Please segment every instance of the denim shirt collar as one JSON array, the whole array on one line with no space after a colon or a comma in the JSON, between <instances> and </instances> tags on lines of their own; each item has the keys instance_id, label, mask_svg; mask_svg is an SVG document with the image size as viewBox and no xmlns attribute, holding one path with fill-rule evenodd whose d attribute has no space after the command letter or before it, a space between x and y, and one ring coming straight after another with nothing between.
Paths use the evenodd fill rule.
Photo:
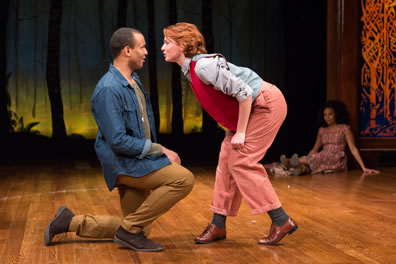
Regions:
<instances>
[{"instance_id":1,"label":"denim shirt collar","mask_svg":"<svg viewBox=\"0 0 396 264\"><path fill-rule=\"evenodd\" d=\"M114 75L118 77L121 83L124 87L130 87L129 83L117 68L112 64L110 64L109 68L109 72L113 73ZM139 86L143 86L142 85L138 76L136 72L133 72L131 76L139 85Z\"/></svg>"}]
</instances>

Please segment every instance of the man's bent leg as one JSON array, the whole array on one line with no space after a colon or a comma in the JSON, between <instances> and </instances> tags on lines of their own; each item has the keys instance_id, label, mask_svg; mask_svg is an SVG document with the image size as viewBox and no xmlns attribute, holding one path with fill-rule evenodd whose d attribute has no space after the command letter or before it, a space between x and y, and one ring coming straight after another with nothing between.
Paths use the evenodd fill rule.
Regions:
<instances>
[{"instance_id":1,"label":"man's bent leg","mask_svg":"<svg viewBox=\"0 0 396 264\"><path fill-rule=\"evenodd\" d=\"M67 232L74 232L78 235L83 237L98 238L113 238L116 232L120 225L121 221L121 217L109 216L76 215L65 206L61 206L57 211L54 218L48 224L44 234L44 244L47 245L51 244L52 239L55 235Z\"/></svg>"},{"instance_id":2,"label":"man's bent leg","mask_svg":"<svg viewBox=\"0 0 396 264\"><path fill-rule=\"evenodd\" d=\"M157 218L169 210L175 204L186 196L192 189L194 182L194 178L191 172L185 168L173 162L172 164L139 178L121 175L117 178L117 183L125 185L139 189L152 190L152 191L147 198L139 207L136 211L126 216L120 225L127 231L133 233L138 233L145 227L149 225Z\"/></svg>"},{"instance_id":3,"label":"man's bent leg","mask_svg":"<svg viewBox=\"0 0 396 264\"><path fill-rule=\"evenodd\" d=\"M68 228L64 228L63 232L74 232L78 235L83 237L98 238L113 238L117 230L120 226L122 220L120 217L112 216L95 216L87 214L82 215L72 216L71 221L67 223ZM121 208L124 216L136 211L136 210L147 197L150 193L150 191L133 189L127 186L119 186L120 202ZM151 224L143 229L146 236L148 236L151 229ZM50 244L50 238L46 239ZM48 233L47 238L49 235L49 231Z\"/></svg>"},{"instance_id":4,"label":"man's bent leg","mask_svg":"<svg viewBox=\"0 0 396 264\"><path fill-rule=\"evenodd\" d=\"M124 217L136 211L139 207L147 198L150 195L151 191L149 190L138 189L134 188L124 185L121 185L117 186L119 192L120 198L120 203L123 216ZM151 225L149 225L143 228L144 235L148 237L151 232Z\"/></svg>"},{"instance_id":5,"label":"man's bent leg","mask_svg":"<svg viewBox=\"0 0 396 264\"><path fill-rule=\"evenodd\" d=\"M98 238L113 238L115 234L121 223L121 218L114 216L95 216L87 214L83 214L85 215L80 215L74 216L69 226L69 232L76 232L76 234L83 237Z\"/></svg>"}]
</instances>

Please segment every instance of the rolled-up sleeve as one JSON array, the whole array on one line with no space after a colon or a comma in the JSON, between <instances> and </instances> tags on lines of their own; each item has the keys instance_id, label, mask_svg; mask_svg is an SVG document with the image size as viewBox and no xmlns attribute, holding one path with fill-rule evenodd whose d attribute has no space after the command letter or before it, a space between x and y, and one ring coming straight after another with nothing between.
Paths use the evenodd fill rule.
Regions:
<instances>
[{"instance_id":1,"label":"rolled-up sleeve","mask_svg":"<svg viewBox=\"0 0 396 264\"><path fill-rule=\"evenodd\" d=\"M101 133L105 140L113 151L118 154L135 157L141 159L150 151L152 142L148 139L142 139L127 134L127 131L123 117L123 111L120 95L109 87L103 87L103 88L92 101L92 111L99 129L100 129Z\"/></svg>"},{"instance_id":2,"label":"rolled-up sleeve","mask_svg":"<svg viewBox=\"0 0 396 264\"><path fill-rule=\"evenodd\" d=\"M241 79L234 75L229 69L224 58L219 56L212 58L203 58L198 60L195 67L195 71L199 79L206 84L214 86L214 88L221 91L226 94L236 98L240 102L244 101L251 95L253 91L251 87L245 82Z\"/></svg>"}]
</instances>

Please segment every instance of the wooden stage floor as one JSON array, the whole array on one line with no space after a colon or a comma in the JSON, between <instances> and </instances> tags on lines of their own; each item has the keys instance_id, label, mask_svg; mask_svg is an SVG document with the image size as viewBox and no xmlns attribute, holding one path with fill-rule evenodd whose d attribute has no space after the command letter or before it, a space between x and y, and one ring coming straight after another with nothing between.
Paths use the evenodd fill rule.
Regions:
<instances>
[{"instance_id":1,"label":"wooden stage floor","mask_svg":"<svg viewBox=\"0 0 396 264\"><path fill-rule=\"evenodd\" d=\"M49 247L43 246L43 233L48 222L60 205L65 204L76 214L121 215L119 207L117 191L109 192L106 188L100 168L96 162L80 161L70 161L35 162L31 161L0 165L0 263L96 263L279 263L396 263L396 168L383 168L381 175L362 175L361 171L354 170L347 173L295 177L291 176L269 176L283 204L285 211L295 219L300 229L292 235L285 237L279 246L259 246L256 241L267 234L271 219L266 215L252 216L246 204L242 203L238 216L227 218L228 240L206 245L197 245L193 243L194 237L202 232L211 219L209 208L211 202L214 179L214 166L187 166L195 174L196 180L193 192L154 223L151 238L165 246L166 250L158 253L138 253L120 247L109 239L99 240L81 238L71 233L60 235L54 238L55 244Z\"/></svg>"}]
</instances>

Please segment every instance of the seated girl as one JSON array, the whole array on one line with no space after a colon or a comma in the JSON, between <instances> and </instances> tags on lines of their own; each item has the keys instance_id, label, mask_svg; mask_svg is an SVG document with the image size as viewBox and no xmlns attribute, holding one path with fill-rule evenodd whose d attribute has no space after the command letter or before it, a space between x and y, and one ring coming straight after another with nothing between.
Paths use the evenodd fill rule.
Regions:
<instances>
[{"instance_id":1,"label":"seated girl","mask_svg":"<svg viewBox=\"0 0 396 264\"><path fill-rule=\"evenodd\" d=\"M345 150L347 144L352 154L364 172L378 174L378 170L366 168L355 144L352 132L350 127L348 124L348 117L345 105L341 102L334 100L332 100L325 103L322 107L320 113L322 113L320 119L321 123L314 146L307 156L298 157L295 153L289 160L285 155L281 155L280 160L282 164L286 169L291 170L292 174L296 176L304 174L310 174L340 172L347 170L347 158Z\"/></svg>"}]
</instances>

